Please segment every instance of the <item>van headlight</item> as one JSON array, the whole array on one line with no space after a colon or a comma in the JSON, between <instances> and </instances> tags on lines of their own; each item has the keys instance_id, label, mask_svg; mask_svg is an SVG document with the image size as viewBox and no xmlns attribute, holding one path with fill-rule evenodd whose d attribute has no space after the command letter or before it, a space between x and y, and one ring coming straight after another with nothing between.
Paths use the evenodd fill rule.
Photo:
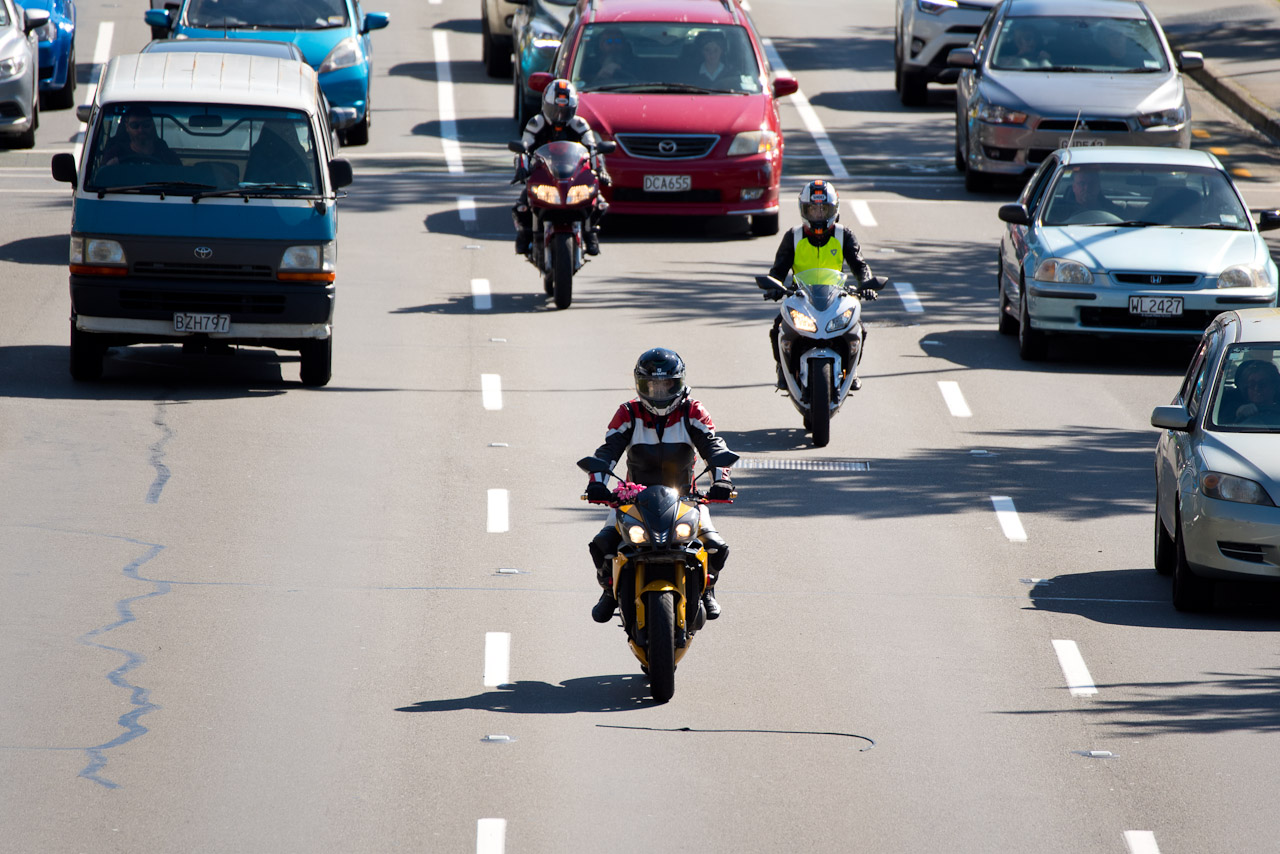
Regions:
<instances>
[{"instance_id":1,"label":"van headlight","mask_svg":"<svg viewBox=\"0 0 1280 854\"><path fill-rule=\"evenodd\" d=\"M1050 258L1041 262L1034 273L1034 279L1041 281L1081 285L1093 283L1093 275L1089 269L1079 262L1058 258Z\"/></svg>"},{"instance_id":2,"label":"van headlight","mask_svg":"<svg viewBox=\"0 0 1280 854\"><path fill-rule=\"evenodd\" d=\"M121 244L114 240L77 237L71 237L70 248L70 263L97 266L110 266L123 265L127 263Z\"/></svg>"},{"instance_id":3,"label":"van headlight","mask_svg":"<svg viewBox=\"0 0 1280 854\"><path fill-rule=\"evenodd\" d=\"M359 38L353 36L344 39L331 50L318 69L318 73L324 73L358 65L365 61Z\"/></svg>"},{"instance_id":4,"label":"van headlight","mask_svg":"<svg viewBox=\"0 0 1280 854\"><path fill-rule=\"evenodd\" d=\"M1228 268L1218 275L1217 288L1236 288L1259 287L1263 286L1259 273L1251 267L1241 265Z\"/></svg>"},{"instance_id":5,"label":"van headlight","mask_svg":"<svg viewBox=\"0 0 1280 854\"><path fill-rule=\"evenodd\" d=\"M777 133L767 128L753 131L738 133L734 138L727 152L727 156L739 156L757 154L764 154L774 151L777 147Z\"/></svg>"},{"instance_id":6,"label":"van headlight","mask_svg":"<svg viewBox=\"0 0 1280 854\"><path fill-rule=\"evenodd\" d=\"M291 246L286 249L282 257L280 267L281 271L320 271L331 271L335 269L336 253L334 242L330 241L322 244L312 244Z\"/></svg>"}]
</instances>

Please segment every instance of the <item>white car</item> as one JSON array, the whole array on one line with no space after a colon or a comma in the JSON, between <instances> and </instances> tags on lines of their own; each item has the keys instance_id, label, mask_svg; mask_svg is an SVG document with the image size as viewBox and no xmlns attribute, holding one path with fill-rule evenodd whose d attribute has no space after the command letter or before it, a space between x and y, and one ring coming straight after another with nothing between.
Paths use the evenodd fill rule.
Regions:
<instances>
[{"instance_id":1,"label":"white car","mask_svg":"<svg viewBox=\"0 0 1280 854\"><path fill-rule=\"evenodd\" d=\"M519 3L508 0L481 0L482 24L482 57L487 74L492 77L508 77L512 72L511 55L513 47L512 32L512 20Z\"/></svg>"},{"instance_id":2,"label":"white car","mask_svg":"<svg viewBox=\"0 0 1280 854\"><path fill-rule=\"evenodd\" d=\"M909 106L919 106L926 103L929 82L952 83L958 78L959 70L948 66L947 57L950 50L967 46L977 35L991 8L996 5L997 0L897 0L895 36L895 87L903 104Z\"/></svg>"}]
</instances>

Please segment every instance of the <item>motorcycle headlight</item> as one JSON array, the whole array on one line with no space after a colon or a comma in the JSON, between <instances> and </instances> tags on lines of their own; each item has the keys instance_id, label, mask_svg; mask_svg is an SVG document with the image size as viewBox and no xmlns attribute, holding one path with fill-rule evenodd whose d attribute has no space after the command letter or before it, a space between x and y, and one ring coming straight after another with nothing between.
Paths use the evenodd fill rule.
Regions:
<instances>
[{"instance_id":1,"label":"motorcycle headlight","mask_svg":"<svg viewBox=\"0 0 1280 854\"><path fill-rule=\"evenodd\" d=\"M817 329L817 325L815 320L806 314L793 308L789 310L792 324L800 331L814 333Z\"/></svg>"},{"instance_id":2,"label":"motorcycle headlight","mask_svg":"<svg viewBox=\"0 0 1280 854\"><path fill-rule=\"evenodd\" d=\"M1026 122L1028 116L1025 112L1013 110L998 104L993 104L984 100L979 102L976 111L977 120L993 124L1022 124Z\"/></svg>"},{"instance_id":3,"label":"motorcycle headlight","mask_svg":"<svg viewBox=\"0 0 1280 854\"><path fill-rule=\"evenodd\" d=\"M684 522L679 522L675 528L675 535L678 540L686 540L690 538L693 530L691 524Z\"/></svg>"},{"instance_id":4,"label":"motorcycle headlight","mask_svg":"<svg viewBox=\"0 0 1280 854\"><path fill-rule=\"evenodd\" d=\"M1273 502L1263 487L1258 482L1235 476L1209 471L1203 474L1200 479L1201 492L1208 497L1226 501L1267 506L1274 506Z\"/></svg>"},{"instance_id":5,"label":"motorcycle headlight","mask_svg":"<svg viewBox=\"0 0 1280 854\"><path fill-rule=\"evenodd\" d=\"M955 11L958 7L958 3L954 0L917 0L917 8L922 12L932 15L939 15L949 11Z\"/></svg>"},{"instance_id":6,"label":"motorcycle headlight","mask_svg":"<svg viewBox=\"0 0 1280 854\"><path fill-rule=\"evenodd\" d=\"M1137 118L1140 125L1145 128L1177 126L1186 122L1188 117L1186 107L1181 107L1144 114L1140 114Z\"/></svg>"},{"instance_id":7,"label":"motorcycle headlight","mask_svg":"<svg viewBox=\"0 0 1280 854\"><path fill-rule=\"evenodd\" d=\"M1217 288L1235 288L1258 287L1262 286L1261 277L1257 271L1247 266L1240 265L1228 268L1218 275Z\"/></svg>"},{"instance_id":8,"label":"motorcycle headlight","mask_svg":"<svg viewBox=\"0 0 1280 854\"><path fill-rule=\"evenodd\" d=\"M771 130L762 129L758 130L740 133L735 136L727 152L728 156L738 156L769 153L777 148L777 133Z\"/></svg>"},{"instance_id":9,"label":"motorcycle headlight","mask_svg":"<svg viewBox=\"0 0 1280 854\"><path fill-rule=\"evenodd\" d=\"M1041 262L1034 273L1034 279L1041 281L1071 284L1093 284L1093 275L1089 269L1079 262L1057 258L1050 258Z\"/></svg>"},{"instance_id":10,"label":"motorcycle headlight","mask_svg":"<svg viewBox=\"0 0 1280 854\"><path fill-rule=\"evenodd\" d=\"M530 188L530 195L545 204L559 205L562 202L558 188L548 185L535 185Z\"/></svg>"},{"instance_id":11,"label":"motorcycle headlight","mask_svg":"<svg viewBox=\"0 0 1280 854\"><path fill-rule=\"evenodd\" d=\"M318 69L318 73L324 73L354 66L364 62L364 56L360 41L357 37L352 36L342 40L328 54Z\"/></svg>"},{"instance_id":12,"label":"motorcycle headlight","mask_svg":"<svg viewBox=\"0 0 1280 854\"><path fill-rule=\"evenodd\" d=\"M632 525L627 528L628 538L632 544L639 544L647 541L647 535L645 529L639 525Z\"/></svg>"},{"instance_id":13,"label":"motorcycle headlight","mask_svg":"<svg viewBox=\"0 0 1280 854\"><path fill-rule=\"evenodd\" d=\"M828 324L826 328L826 332L834 332L845 328L850 325L853 315L853 309L848 309L840 315L832 319Z\"/></svg>"},{"instance_id":14,"label":"motorcycle headlight","mask_svg":"<svg viewBox=\"0 0 1280 854\"><path fill-rule=\"evenodd\" d=\"M0 80L12 78L20 75L26 70L27 64L26 56L11 56L13 57L0 58Z\"/></svg>"},{"instance_id":15,"label":"motorcycle headlight","mask_svg":"<svg viewBox=\"0 0 1280 854\"><path fill-rule=\"evenodd\" d=\"M578 204L589 200L594 192L593 188L588 185L579 184L571 187L567 195L566 203L570 205Z\"/></svg>"}]
</instances>

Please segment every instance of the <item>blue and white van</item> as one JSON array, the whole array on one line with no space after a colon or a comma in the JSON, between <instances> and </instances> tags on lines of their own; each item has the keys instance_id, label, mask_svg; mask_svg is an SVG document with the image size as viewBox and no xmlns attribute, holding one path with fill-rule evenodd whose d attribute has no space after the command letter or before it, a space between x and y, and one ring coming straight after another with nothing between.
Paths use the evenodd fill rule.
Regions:
<instances>
[{"instance_id":1,"label":"blue and white van","mask_svg":"<svg viewBox=\"0 0 1280 854\"><path fill-rule=\"evenodd\" d=\"M314 71L304 62L272 57L214 53L156 53L115 57L103 72L94 103L79 110L88 127L81 164L70 154L54 155L53 177L75 186L70 255L71 332L70 369L76 380L99 379L108 346L179 341L189 350L235 344L299 351L303 385L323 386L331 379L338 190L352 182L351 164L333 156L331 127Z\"/></svg>"}]
</instances>

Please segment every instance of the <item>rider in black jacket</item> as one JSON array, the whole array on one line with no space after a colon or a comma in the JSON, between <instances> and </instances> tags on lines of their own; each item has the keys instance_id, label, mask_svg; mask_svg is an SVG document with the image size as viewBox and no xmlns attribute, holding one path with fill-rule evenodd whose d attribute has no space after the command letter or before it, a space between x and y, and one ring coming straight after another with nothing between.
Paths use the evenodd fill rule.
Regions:
<instances>
[{"instance_id":1,"label":"rider in black jacket","mask_svg":"<svg viewBox=\"0 0 1280 854\"><path fill-rule=\"evenodd\" d=\"M634 371L638 397L620 405L609 423L604 442L593 455L614 464L626 454L628 480L646 486L662 484L686 493L692 484L696 454L708 462L720 453L728 450L724 440L716 435L714 425L700 402L691 398L685 383L685 364L678 354L666 348L653 348L640 355ZM611 557L616 551L620 541L615 510L588 546L603 593L591 613L596 622L608 622L618 605L612 591ZM701 536L709 554L709 582L702 597L708 619L716 619L722 611L714 596L714 587L728 557L728 546L712 524L705 504L701 508ZM714 481L706 497L713 501L727 501L733 491L728 467L713 470ZM587 500L604 503L614 499L603 475L593 475L586 489Z\"/></svg>"}]
</instances>

